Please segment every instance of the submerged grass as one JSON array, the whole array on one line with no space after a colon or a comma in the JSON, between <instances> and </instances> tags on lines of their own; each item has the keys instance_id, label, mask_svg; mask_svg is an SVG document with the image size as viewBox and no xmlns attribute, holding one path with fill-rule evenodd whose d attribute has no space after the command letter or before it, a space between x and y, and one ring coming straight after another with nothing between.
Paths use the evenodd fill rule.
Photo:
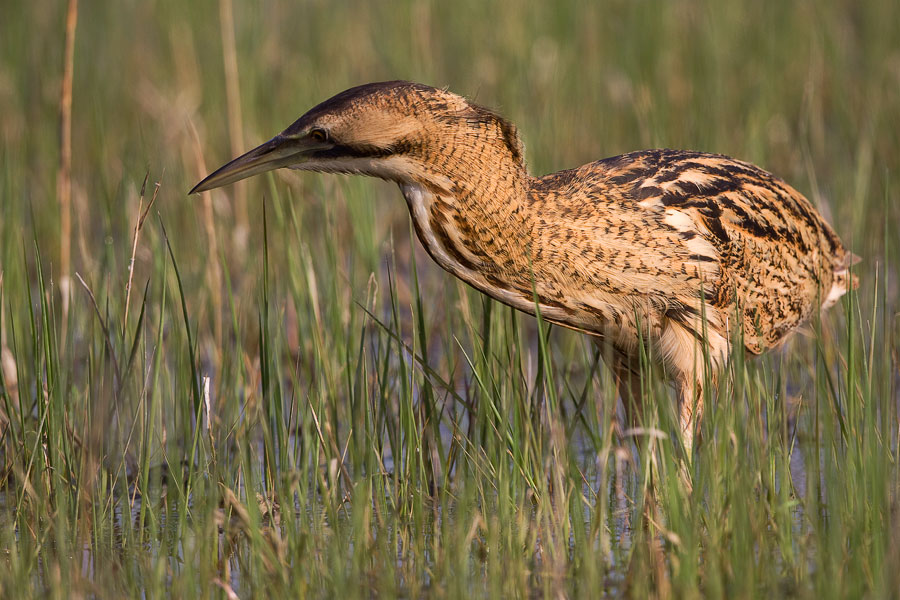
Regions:
<instances>
[{"instance_id":1,"label":"submerged grass","mask_svg":"<svg viewBox=\"0 0 900 600\"><path fill-rule=\"evenodd\" d=\"M469 596L892 597L900 587L900 520L898 510L898 178L900 174L900 7L893 2L763 3L749 7L717 2L499 3L394 3L388 12L368 3L270 2L264 6L159 1L81 8L75 45L72 102L71 273L60 273L60 218L55 179L59 159L59 85L63 74L65 9L15 1L0 20L0 486L0 597L145 596ZM229 202L227 191L187 200L185 190L231 154L234 141L261 142L316 102L352 84L387 78L416 79L467 94L515 119L524 134L533 171L547 172L642 146L688 147L737 155L775 171L809 195L859 256L862 287L781 350L756 360L734 355L720 391L708 404L701 446L694 451L692 491L681 485L671 390L650 373L645 430L624 438L614 428L615 385L591 343L486 299L437 269L416 243L396 189L381 182L279 173L252 181ZM60 281L74 280L64 311Z\"/></svg>"}]
</instances>

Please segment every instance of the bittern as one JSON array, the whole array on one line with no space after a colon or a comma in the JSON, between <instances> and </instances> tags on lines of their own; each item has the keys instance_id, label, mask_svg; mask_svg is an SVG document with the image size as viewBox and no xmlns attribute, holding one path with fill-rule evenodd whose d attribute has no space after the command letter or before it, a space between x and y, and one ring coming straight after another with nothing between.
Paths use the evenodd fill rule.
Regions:
<instances>
[{"instance_id":1,"label":"bittern","mask_svg":"<svg viewBox=\"0 0 900 600\"><path fill-rule=\"evenodd\" d=\"M585 333L606 348L627 411L634 417L639 405L641 348L658 363L677 390L682 438L689 449L702 412L704 382L716 382L736 339L747 353L759 354L780 344L817 310L829 307L857 283L849 269L856 259L807 199L781 179L753 165L721 155L668 149L633 152L540 177L529 175L516 126L499 115L456 94L417 83L395 81L355 86L317 105L274 138L221 167L190 191L202 192L280 167L312 171L369 175L397 183L406 201L417 236L431 257L446 270L482 292L521 311Z\"/></svg>"}]
</instances>

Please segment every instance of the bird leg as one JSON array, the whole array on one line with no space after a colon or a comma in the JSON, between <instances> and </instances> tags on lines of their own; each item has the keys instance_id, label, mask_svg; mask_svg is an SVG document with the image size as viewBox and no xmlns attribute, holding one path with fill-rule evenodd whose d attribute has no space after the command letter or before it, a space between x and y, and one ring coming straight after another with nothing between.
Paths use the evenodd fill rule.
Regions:
<instances>
[{"instance_id":1,"label":"bird leg","mask_svg":"<svg viewBox=\"0 0 900 600\"><path fill-rule=\"evenodd\" d=\"M618 356L613 359L613 370L616 380L618 392L622 400L625 414L625 427L620 427L623 433L628 428L634 428L641 424L643 416L643 403L641 392L640 367L635 361L631 361L622 356Z\"/></svg>"},{"instance_id":2,"label":"bird leg","mask_svg":"<svg viewBox=\"0 0 900 600\"><path fill-rule=\"evenodd\" d=\"M682 377L677 380L679 422L683 445L689 461L691 460L693 446L695 435L699 436L699 432L695 431L702 419L704 395L703 390L703 382L695 379Z\"/></svg>"},{"instance_id":3,"label":"bird leg","mask_svg":"<svg viewBox=\"0 0 900 600\"><path fill-rule=\"evenodd\" d=\"M616 428L619 434L623 436L627 429L637 427L642 419L642 404L640 370L640 363L615 348L600 336L593 336L592 340L600 350L600 355L603 360L612 371L615 377L617 394L622 400L625 415L624 422L620 421L617 416L617 409L613 411Z\"/></svg>"}]
</instances>

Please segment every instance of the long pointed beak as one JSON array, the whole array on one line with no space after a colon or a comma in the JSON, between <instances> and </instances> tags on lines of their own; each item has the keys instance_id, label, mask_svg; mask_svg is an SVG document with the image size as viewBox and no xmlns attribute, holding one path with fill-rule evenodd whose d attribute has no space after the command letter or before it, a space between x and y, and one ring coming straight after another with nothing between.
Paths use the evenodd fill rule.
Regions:
<instances>
[{"instance_id":1,"label":"long pointed beak","mask_svg":"<svg viewBox=\"0 0 900 600\"><path fill-rule=\"evenodd\" d=\"M296 138L279 135L226 164L215 171L200 182L191 190L189 194L199 193L230 184L257 174L288 166L294 166L304 161L308 153L319 148L304 138Z\"/></svg>"}]
</instances>

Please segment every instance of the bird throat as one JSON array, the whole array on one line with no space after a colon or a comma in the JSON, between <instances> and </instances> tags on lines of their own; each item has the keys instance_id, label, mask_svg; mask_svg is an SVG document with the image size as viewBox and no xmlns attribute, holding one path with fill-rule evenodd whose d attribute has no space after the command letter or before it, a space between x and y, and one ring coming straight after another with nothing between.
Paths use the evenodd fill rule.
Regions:
<instances>
[{"instance_id":1,"label":"bird throat","mask_svg":"<svg viewBox=\"0 0 900 600\"><path fill-rule=\"evenodd\" d=\"M532 315L535 311L534 289L530 257L533 225L524 191L520 194L514 193L515 188L506 190L494 189L491 193L468 186L464 189L454 185L454 192L418 182L398 182L406 200L416 233L429 255L444 269L481 291L498 300Z\"/></svg>"}]
</instances>

